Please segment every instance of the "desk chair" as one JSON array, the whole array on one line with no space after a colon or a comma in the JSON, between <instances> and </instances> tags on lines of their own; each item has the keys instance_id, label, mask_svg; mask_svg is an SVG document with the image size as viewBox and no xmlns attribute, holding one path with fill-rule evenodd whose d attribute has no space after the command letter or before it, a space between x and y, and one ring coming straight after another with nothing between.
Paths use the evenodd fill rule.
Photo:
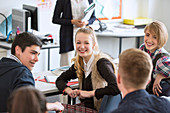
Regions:
<instances>
[{"instance_id":1,"label":"desk chair","mask_svg":"<svg viewBox=\"0 0 170 113\"><path fill-rule=\"evenodd\" d=\"M105 95L103 98L99 112L100 113L110 113L115 110L118 106L120 102L122 99L121 94L119 94L115 96L109 95Z\"/></svg>"}]
</instances>

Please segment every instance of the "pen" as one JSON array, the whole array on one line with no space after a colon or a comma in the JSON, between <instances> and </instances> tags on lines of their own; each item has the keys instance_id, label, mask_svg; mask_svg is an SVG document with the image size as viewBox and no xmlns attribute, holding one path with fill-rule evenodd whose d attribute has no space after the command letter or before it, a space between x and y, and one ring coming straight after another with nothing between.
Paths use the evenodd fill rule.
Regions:
<instances>
[{"instance_id":1,"label":"pen","mask_svg":"<svg viewBox=\"0 0 170 113\"><path fill-rule=\"evenodd\" d=\"M48 84L49 82L49 81L45 75L44 78L45 79Z\"/></svg>"},{"instance_id":2,"label":"pen","mask_svg":"<svg viewBox=\"0 0 170 113\"><path fill-rule=\"evenodd\" d=\"M40 77L39 75L35 80L36 81L38 81Z\"/></svg>"}]
</instances>

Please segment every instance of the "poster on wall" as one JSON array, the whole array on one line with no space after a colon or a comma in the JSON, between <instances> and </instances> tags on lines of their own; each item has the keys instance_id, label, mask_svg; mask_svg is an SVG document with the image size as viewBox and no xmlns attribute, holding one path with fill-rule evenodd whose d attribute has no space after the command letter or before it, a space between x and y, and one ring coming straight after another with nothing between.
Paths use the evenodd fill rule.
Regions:
<instances>
[{"instance_id":1,"label":"poster on wall","mask_svg":"<svg viewBox=\"0 0 170 113\"><path fill-rule=\"evenodd\" d=\"M96 5L95 9L95 13L96 17L100 19L101 20L106 20L117 19L121 19L122 9L122 0L95 0Z\"/></svg>"},{"instance_id":2,"label":"poster on wall","mask_svg":"<svg viewBox=\"0 0 170 113\"><path fill-rule=\"evenodd\" d=\"M37 6L42 9L48 9L52 8L52 1L50 0L37 0Z\"/></svg>"}]
</instances>

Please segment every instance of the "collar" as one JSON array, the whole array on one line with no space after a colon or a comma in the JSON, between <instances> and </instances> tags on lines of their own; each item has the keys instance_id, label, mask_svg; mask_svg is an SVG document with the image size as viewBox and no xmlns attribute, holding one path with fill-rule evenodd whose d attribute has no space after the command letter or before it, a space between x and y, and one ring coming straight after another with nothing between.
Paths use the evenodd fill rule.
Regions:
<instances>
[{"instance_id":1,"label":"collar","mask_svg":"<svg viewBox=\"0 0 170 113\"><path fill-rule=\"evenodd\" d=\"M14 60L21 64L22 64L20 60L14 55L11 54L9 57L9 58Z\"/></svg>"},{"instance_id":2,"label":"collar","mask_svg":"<svg viewBox=\"0 0 170 113\"><path fill-rule=\"evenodd\" d=\"M155 59L156 55L158 55L160 53L168 53L163 47L159 49L156 49L154 53L151 54L151 58L154 59Z\"/></svg>"},{"instance_id":3,"label":"collar","mask_svg":"<svg viewBox=\"0 0 170 113\"><path fill-rule=\"evenodd\" d=\"M146 49L147 51L147 53L152 57L150 58L155 59L156 55L163 52L163 51L166 52L166 51L163 47L159 49L157 49L152 53L150 53L150 51ZM144 47L146 48L146 46Z\"/></svg>"},{"instance_id":4,"label":"collar","mask_svg":"<svg viewBox=\"0 0 170 113\"><path fill-rule=\"evenodd\" d=\"M92 64L94 59L94 55L92 53L92 55L87 63L87 65L84 59L83 60L84 66L85 78L89 75L92 70Z\"/></svg>"},{"instance_id":5,"label":"collar","mask_svg":"<svg viewBox=\"0 0 170 113\"><path fill-rule=\"evenodd\" d=\"M135 91L134 91L127 94L123 99L124 102L128 100L131 100L137 98L144 97L145 95L149 95L146 90L142 89L140 89Z\"/></svg>"},{"instance_id":6,"label":"collar","mask_svg":"<svg viewBox=\"0 0 170 113\"><path fill-rule=\"evenodd\" d=\"M150 53L152 58L153 56L155 59L155 56L159 53L161 49L157 49L152 53Z\"/></svg>"}]
</instances>

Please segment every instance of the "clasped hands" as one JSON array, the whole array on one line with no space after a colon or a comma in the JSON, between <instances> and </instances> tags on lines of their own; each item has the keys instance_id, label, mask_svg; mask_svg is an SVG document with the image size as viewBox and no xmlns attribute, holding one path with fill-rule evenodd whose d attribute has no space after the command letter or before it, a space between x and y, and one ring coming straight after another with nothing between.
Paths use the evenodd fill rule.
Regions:
<instances>
[{"instance_id":1,"label":"clasped hands","mask_svg":"<svg viewBox=\"0 0 170 113\"><path fill-rule=\"evenodd\" d=\"M80 99L89 98L95 96L95 90L91 91L77 90L79 89L72 90L71 88L67 87L65 90L66 93L72 98L76 98L78 95Z\"/></svg>"}]
</instances>

